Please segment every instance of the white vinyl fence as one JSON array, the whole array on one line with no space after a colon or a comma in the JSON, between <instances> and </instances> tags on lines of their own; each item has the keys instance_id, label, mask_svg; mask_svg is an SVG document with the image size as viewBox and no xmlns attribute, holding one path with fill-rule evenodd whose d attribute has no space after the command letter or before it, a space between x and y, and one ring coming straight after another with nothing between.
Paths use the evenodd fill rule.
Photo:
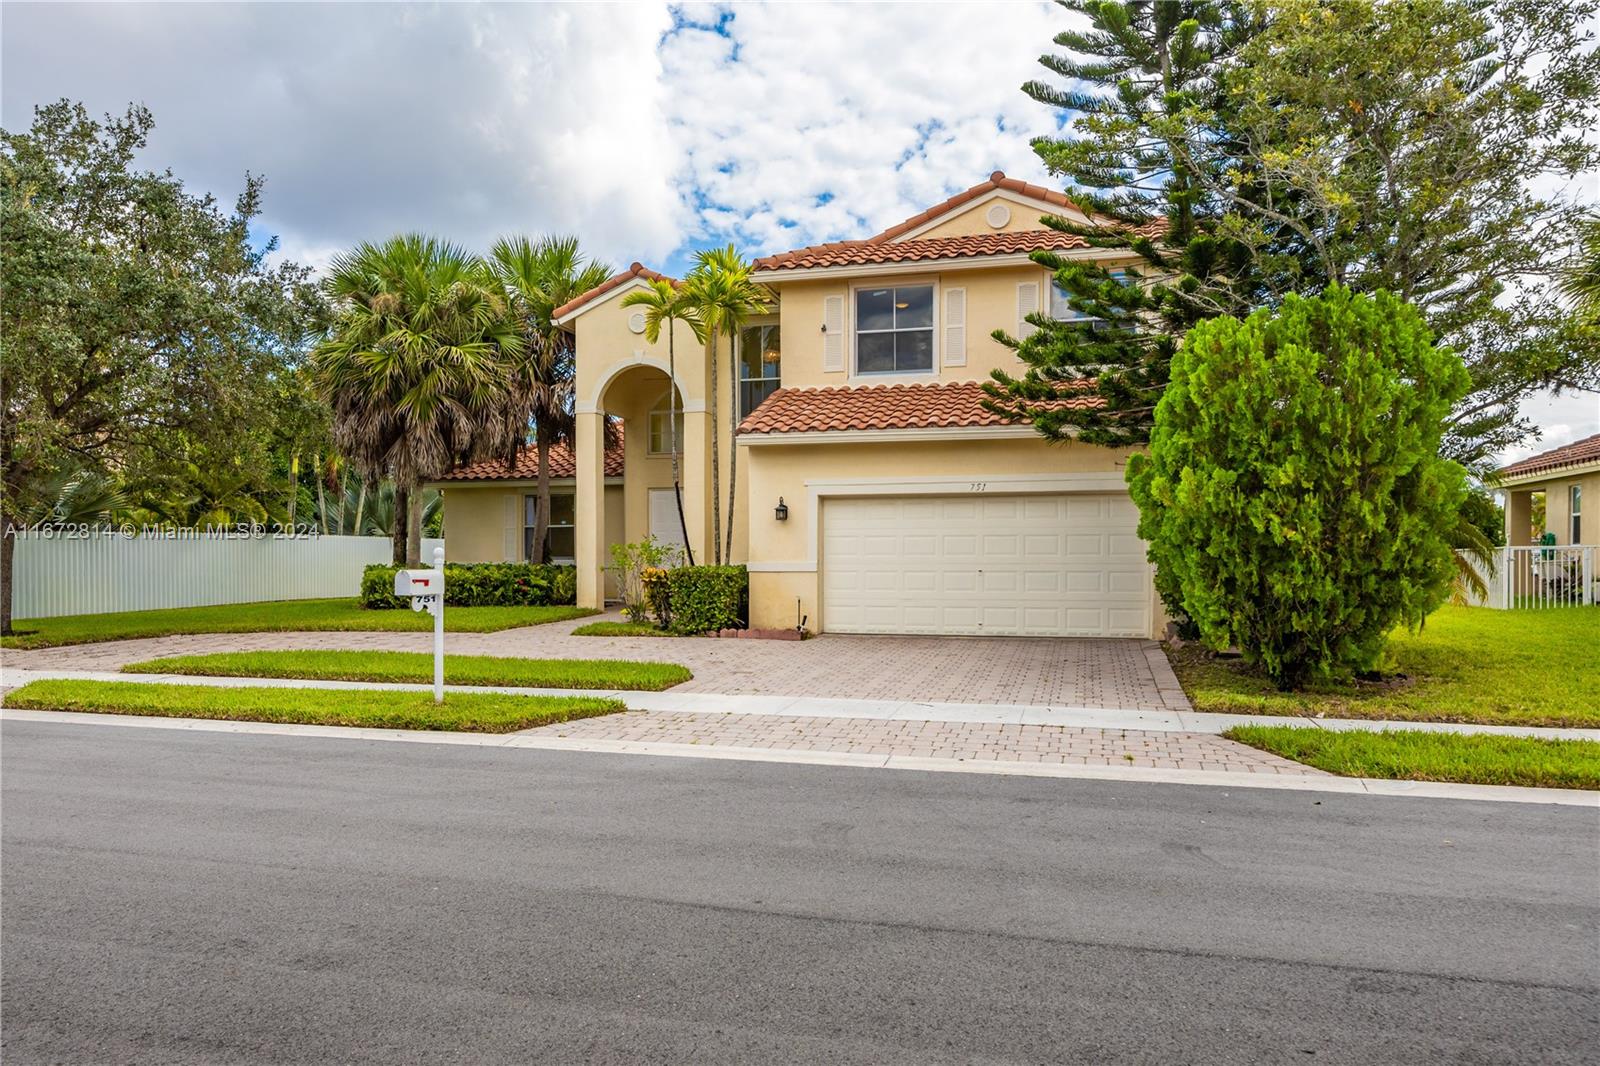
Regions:
<instances>
[{"instance_id":1,"label":"white vinyl fence","mask_svg":"<svg viewBox=\"0 0 1600 1066\"><path fill-rule=\"evenodd\" d=\"M1470 555L1465 556L1484 579L1488 589L1488 597L1473 600L1474 605L1499 609L1573 607L1600 604L1600 547L1583 545L1567 546L1535 546L1502 547L1495 550L1493 575L1485 574L1483 566Z\"/></svg>"},{"instance_id":2,"label":"white vinyl fence","mask_svg":"<svg viewBox=\"0 0 1600 1066\"><path fill-rule=\"evenodd\" d=\"M114 532L68 536L58 533L19 535L14 563L13 614L18 619L262 601L356 596L365 565L391 561L391 538L379 536L276 537L272 535L226 537L213 535L124 537ZM424 540L423 560L429 560L434 547L444 545L442 540Z\"/></svg>"}]
</instances>

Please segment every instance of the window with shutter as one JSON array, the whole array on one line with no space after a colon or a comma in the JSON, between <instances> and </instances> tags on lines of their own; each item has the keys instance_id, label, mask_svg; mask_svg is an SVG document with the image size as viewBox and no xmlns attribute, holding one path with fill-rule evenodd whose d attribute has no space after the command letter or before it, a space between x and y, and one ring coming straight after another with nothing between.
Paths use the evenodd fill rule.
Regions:
<instances>
[{"instance_id":1,"label":"window with shutter","mask_svg":"<svg viewBox=\"0 0 1600 1066\"><path fill-rule=\"evenodd\" d=\"M964 288L950 288L945 290L945 307L943 365L957 367L966 365L966 304Z\"/></svg>"},{"instance_id":2,"label":"window with shutter","mask_svg":"<svg viewBox=\"0 0 1600 1066\"><path fill-rule=\"evenodd\" d=\"M1019 339L1025 339L1033 333L1036 327L1027 321L1027 317L1038 311L1038 283L1019 283L1017 287L1017 335Z\"/></svg>"},{"instance_id":3,"label":"window with shutter","mask_svg":"<svg viewBox=\"0 0 1600 1066\"><path fill-rule=\"evenodd\" d=\"M845 342L844 319L845 299L844 295L831 295L824 298L823 345L823 371L828 372L841 372L845 370Z\"/></svg>"}]
</instances>

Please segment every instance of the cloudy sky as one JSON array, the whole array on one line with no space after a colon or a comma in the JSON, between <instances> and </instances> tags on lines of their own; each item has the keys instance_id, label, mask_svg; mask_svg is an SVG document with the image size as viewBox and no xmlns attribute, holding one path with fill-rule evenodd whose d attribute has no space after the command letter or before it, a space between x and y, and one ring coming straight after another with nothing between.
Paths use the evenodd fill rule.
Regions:
<instances>
[{"instance_id":1,"label":"cloudy sky","mask_svg":"<svg viewBox=\"0 0 1600 1066\"><path fill-rule=\"evenodd\" d=\"M635 259L676 272L697 247L732 241L753 254L871 233L982 179L993 170L1046 183L1027 139L1055 128L1056 115L1018 91L1068 16L1050 3L968 4L711 6L646 4L506 6L343 4L5 4L0 13L0 118L7 129L25 127L35 104L67 96L101 113L142 101L158 121L145 162L170 167L188 183L231 199L247 170L267 177L263 232L278 234L285 255L317 266L355 241L421 228L479 248L505 232L576 232L589 252L619 267ZM1528 452L1600 431L1600 397L1545 398L1528 410L1547 432Z\"/></svg>"}]
</instances>

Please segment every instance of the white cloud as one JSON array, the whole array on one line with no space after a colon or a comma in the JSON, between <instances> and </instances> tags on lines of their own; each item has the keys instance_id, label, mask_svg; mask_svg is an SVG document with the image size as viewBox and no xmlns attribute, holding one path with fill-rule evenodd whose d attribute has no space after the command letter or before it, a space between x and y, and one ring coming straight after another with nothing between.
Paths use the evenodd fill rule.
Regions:
<instances>
[{"instance_id":1,"label":"white cloud","mask_svg":"<svg viewBox=\"0 0 1600 1066\"><path fill-rule=\"evenodd\" d=\"M1036 61L1068 17L1052 3L1023 4L849 5L796 4L687 10L660 48L669 94L665 103L677 146L686 158L682 181L696 215L691 238L703 242L733 239L759 253L820 241L865 236L979 181L998 168L1024 180L1048 181L1027 138L1054 129L1054 114L1019 91L1024 81L1044 73Z\"/></svg>"}]
</instances>

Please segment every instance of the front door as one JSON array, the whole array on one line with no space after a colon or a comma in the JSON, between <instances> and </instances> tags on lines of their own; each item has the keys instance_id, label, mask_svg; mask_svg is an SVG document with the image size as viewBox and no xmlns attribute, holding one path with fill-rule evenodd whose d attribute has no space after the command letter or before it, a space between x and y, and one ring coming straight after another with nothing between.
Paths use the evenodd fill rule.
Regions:
<instances>
[{"instance_id":1,"label":"front door","mask_svg":"<svg viewBox=\"0 0 1600 1066\"><path fill-rule=\"evenodd\" d=\"M674 489L649 489L649 534L657 543L671 546L677 549L679 557L675 562L683 562L685 544Z\"/></svg>"}]
</instances>

